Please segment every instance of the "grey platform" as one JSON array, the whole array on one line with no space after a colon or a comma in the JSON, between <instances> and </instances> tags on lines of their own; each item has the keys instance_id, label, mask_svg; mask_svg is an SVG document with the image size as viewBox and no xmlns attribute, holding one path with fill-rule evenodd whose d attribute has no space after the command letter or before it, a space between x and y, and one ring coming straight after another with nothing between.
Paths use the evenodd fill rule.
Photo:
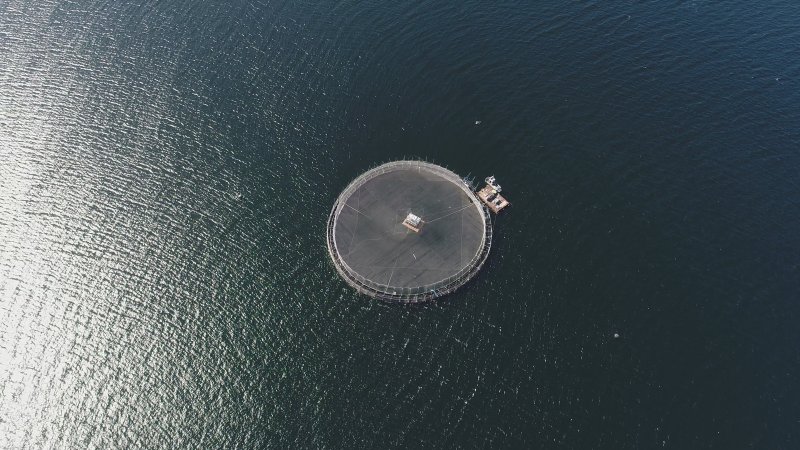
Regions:
<instances>
[{"instance_id":1,"label":"grey platform","mask_svg":"<svg viewBox=\"0 0 800 450\"><path fill-rule=\"evenodd\" d=\"M424 301L451 292L465 283L479 270L489 252L491 240L491 222L484 206L456 174L439 166L419 161L399 161L379 166L360 176L349 185L336 201L328 225L328 247L338 271L348 283L363 293L386 300L409 302ZM402 221L410 211L419 216L425 221L420 232L416 233L404 227Z\"/></svg>"}]
</instances>

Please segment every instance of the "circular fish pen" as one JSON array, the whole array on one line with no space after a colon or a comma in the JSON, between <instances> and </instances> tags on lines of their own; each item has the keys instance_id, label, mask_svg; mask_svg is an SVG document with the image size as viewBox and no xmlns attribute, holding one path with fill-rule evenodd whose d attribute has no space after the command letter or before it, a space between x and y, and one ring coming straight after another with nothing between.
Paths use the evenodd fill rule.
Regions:
<instances>
[{"instance_id":1,"label":"circular fish pen","mask_svg":"<svg viewBox=\"0 0 800 450\"><path fill-rule=\"evenodd\" d=\"M337 271L347 283L362 293L386 301L404 303L417 303L433 299L452 292L466 283L480 270L489 253L492 237L492 225L487 209L458 175L438 165L419 161L395 161L375 167L353 180L338 197L332 209L327 225L327 247Z\"/></svg>"}]
</instances>

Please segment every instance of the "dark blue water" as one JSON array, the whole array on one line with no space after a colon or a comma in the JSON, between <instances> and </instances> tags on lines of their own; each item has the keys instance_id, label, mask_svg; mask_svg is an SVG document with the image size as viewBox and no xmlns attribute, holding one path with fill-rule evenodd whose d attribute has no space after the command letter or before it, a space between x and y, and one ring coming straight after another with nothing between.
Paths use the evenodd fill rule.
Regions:
<instances>
[{"instance_id":1,"label":"dark blue water","mask_svg":"<svg viewBox=\"0 0 800 450\"><path fill-rule=\"evenodd\" d=\"M800 233L800 3L786 0L751 2L396 2L6 0L0 3L0 448L417 448L792 449L800 447ZM483 273L454 296L421 308L390 306L356 294L336 274L324 248L325 222L335 197L353 177L374 164L405 157L426 158L464 175L496 175L514 206L497 219L493 249Z\"/></svg>"}]
</instances>

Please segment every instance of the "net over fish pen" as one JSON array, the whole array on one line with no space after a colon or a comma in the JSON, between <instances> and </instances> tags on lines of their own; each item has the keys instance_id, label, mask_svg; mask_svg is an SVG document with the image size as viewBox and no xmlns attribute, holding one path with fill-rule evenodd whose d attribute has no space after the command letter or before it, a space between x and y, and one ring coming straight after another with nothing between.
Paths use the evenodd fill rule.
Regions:
<instances>
[{"instance_id":1,"label":"net over fish pen","mask_svg":"<svg viewBox=\"0 0 800 450\"><path fill-rule=\"evenodd\" d=\"M337 198L327 224L327 245L336 269L346 282L360 292L383 300L410 303L422 302L450 293L464 284L478 272L486 259L491 245L492 227L487 208L458 175L440 166L420 161L396 161L373 168L353 180Z\"/></svg>"}]
</instances>

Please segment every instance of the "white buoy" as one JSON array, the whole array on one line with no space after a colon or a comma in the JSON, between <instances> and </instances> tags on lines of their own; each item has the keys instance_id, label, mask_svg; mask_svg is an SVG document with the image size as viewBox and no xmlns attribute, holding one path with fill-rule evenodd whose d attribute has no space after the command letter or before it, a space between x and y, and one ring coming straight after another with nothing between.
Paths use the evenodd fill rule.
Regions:
<instances>
[{"instance_id":1,"label":"white buoy","mask_svg":"<svg viewBox=\"0 0 800 450\"><path fill-rule=\"evenodd\" d=\"M620 337L621 336L617 333L614 333L613 337L616 339Z\"/></svg>"}]
</instances>

